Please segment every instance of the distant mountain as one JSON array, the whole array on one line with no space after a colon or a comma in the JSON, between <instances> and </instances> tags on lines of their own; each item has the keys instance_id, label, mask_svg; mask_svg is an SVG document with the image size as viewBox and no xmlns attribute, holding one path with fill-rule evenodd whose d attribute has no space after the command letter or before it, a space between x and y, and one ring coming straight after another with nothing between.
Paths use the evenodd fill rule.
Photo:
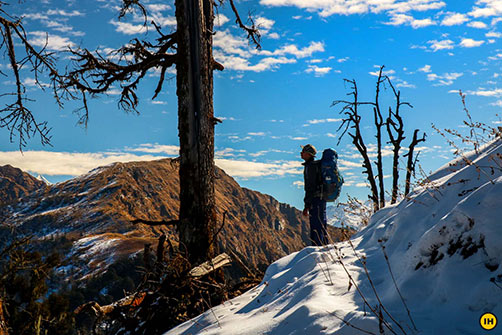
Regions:
<instances>
[{"instance_id":1,"label":"distant mountain","mask_svg":"<svg viewBox=\"0 0 502 335\"><path fill-rule=\"evenodd\" d=\"M8 204L18 200L18 199L39 189L43 189L47 184L43 181L39 180L17 168L15 168L9 165L0 166L0 208Z\"/></svg>"},{"instance_id":2,"label":"distant mountain","mask_svg":"<svg viewBox=\"0 0 502 335\"><path fill-rule=\"evenodd\" d=\"M68 181L43 187L38 180L24 173L23 177L32 182L31 193L25 192L24 197L4 207L0 214L0 222L16 227L16 233L24 235L34 235L39 243L60 251L72 259L71 265L61 270L77 280L101 273L111 264L141 252L146 244L155 245L160 234L165 233L173 244L177 244L177 235L173 227L152 227L147 225L130 223L135 219L155 221L176 219L179 206L178 161L171 159L146 162L116 163L93 170L86 174ZM222 224L223 213L228 212L220 237L221 252L230 249L240 255L250 267L263 269L278 258L301 249L308 244L308 223L298 210L286 204L280 203L271 196L240 187L237 182L217 167L216 194L218 225ZM330 228L330 234L335 241L341 238L340 229Z\"/></svg>"}]
</instances>

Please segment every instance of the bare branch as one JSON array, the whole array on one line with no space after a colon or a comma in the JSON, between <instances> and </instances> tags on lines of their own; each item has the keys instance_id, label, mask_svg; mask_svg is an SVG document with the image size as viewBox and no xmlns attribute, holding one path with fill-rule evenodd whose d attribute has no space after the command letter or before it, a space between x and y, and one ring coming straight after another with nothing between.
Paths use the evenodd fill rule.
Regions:
<instances>
[{"instance_id":1,"label":"bare branch","mask_svg":"<svg viewBox=\"0 0 502 335\"><path fill-rule=\"evenodd\" d=\"M255 25L253 20L251 16L250 15L248 19L251 23L251 27L245 26L240 17L239 13L234 3L234 0L229 0L231 7L233 12L236 17L236 22L242 30L243 29L247 34L247 36L248 40L252 40L253 43L256 47L256 49L261 49L260 39L261 37L259 30Z\"/></svg>"}]
</instances>

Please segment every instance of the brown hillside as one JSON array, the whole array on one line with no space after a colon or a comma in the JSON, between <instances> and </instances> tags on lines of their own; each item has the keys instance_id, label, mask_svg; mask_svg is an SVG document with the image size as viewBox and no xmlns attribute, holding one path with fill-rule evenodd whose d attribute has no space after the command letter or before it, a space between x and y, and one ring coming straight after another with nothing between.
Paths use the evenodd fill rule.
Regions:
<instances>
[{"instance_id":1,"label":"brown hillside","mask_svg":"<svg viewBox=\"0 0 502 335\"><path fill-rule=\"evenodd\" d=\"M133 225L131 221L138 218L153 221L176 219L179 206L178 162L172 159L164 159L156 161L146 162L118 163L96 169L85 175L35 191L3 213L3 222L17 226L20 233L36 234L41 241L63 235L73 243L68 255L77 257L81 263L73 274L78 278L104 270L111 262L142 250L145 243L155 243L160 234L166 233L172 242L176 243L176 233L173 227L152 227L141 224ZM225 210L227 215L220 237L221 252L230 249L238 253L252 267L263 269L272 261L308 245L308 225L300 211L288 205L280 203L271 196L240 187L237 182L221 169L217 169L216 190L216 200L219 221L221 225ZM339 231L330 227L332 239L339 240Z\"/></svg>"},{"instance_id":2,"label":"brown hillside","mask_svg":"<svg viewBox=\"0 0 502 335\"><path fill-rule=\"evenodd\" d=\"M47 186L44 182L39 180L17 168L15 168L9 165L0 166L0 208L19 199L20 198L36 190Z\"/></svg>"}]
</instances>

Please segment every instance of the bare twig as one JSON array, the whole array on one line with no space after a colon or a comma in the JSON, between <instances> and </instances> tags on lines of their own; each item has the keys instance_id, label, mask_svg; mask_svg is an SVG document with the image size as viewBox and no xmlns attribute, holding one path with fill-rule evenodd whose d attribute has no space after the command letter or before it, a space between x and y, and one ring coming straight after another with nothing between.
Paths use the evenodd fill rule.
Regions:
<instances>
[{"instance_id":1,"label":"bare twig","mask_svg":"<svg viewBox=\"0 0 502 335\"><path fill-rule=\"evenodd\" d=\"M346 325L359 331L366 334L376 335L377 334L370 331L368 331L356 326L340 317L334 312L328 312L328 313L341 321Z\"/></svg>"},{"instance_id":2,"label":"bare twig","mask_svg":"<svg viewBox=\"0 0 502 335\"><path fill-rule=\"evenodd\" d=\"M398 286L393 273L388 256L385 250L385 246L381 242L381 248L383 252L386 262L388 266L389 272L393 281L394 285L403 304L407 312L409 318L415 331L418 331L413 319L411 315L411 313L406 303L404 298L401 293Z\"/></svg>"}]
</instances>

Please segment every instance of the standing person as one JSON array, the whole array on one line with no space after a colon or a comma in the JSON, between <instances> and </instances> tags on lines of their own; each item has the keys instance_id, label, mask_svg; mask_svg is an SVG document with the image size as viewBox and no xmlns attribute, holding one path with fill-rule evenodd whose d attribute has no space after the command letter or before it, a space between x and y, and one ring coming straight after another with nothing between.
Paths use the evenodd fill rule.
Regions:
<instances>
[{"instance_id":1,"label":"standing person","mask_svg":"<svg viewBox=\"0 0 502 335\"><path fill-rule=\"evenodd\" d=\"M310 237L312 245L317 246L328 244L327 234L326 201L322 199L322 187L320 166L320 162L315 160L315 156L317 152L314 146L310 144L306 144L308 145L302 146L301 157L305 162L302 164L304 167L304 180L305 194L303 216L309 216L310 226Z\"/></svg>"}]
</instances>

